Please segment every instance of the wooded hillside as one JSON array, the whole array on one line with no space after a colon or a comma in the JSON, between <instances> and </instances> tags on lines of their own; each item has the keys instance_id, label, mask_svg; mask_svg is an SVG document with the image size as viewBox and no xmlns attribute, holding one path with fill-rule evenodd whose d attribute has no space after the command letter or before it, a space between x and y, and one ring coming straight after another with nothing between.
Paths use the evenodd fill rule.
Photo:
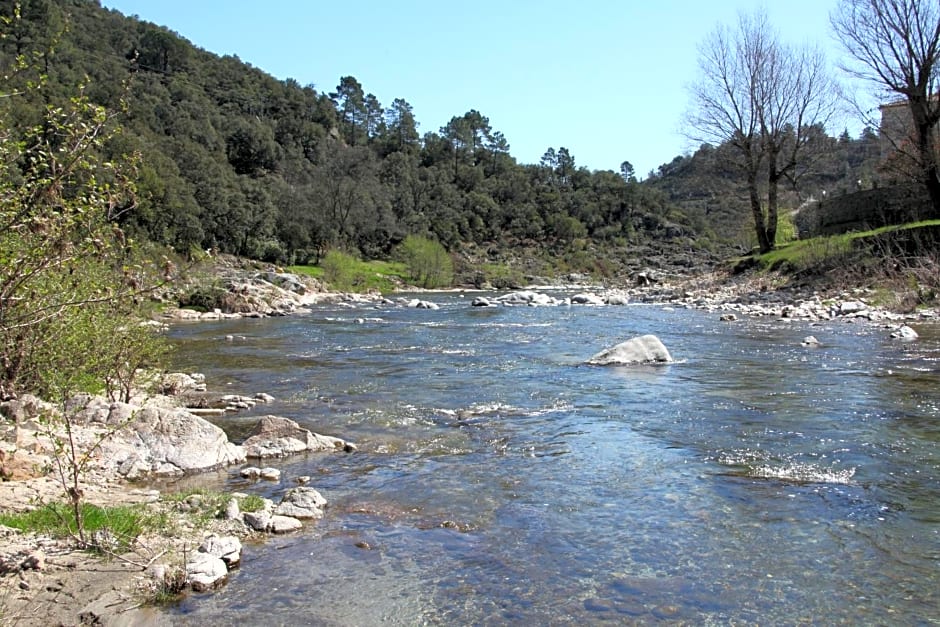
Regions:
<instances>
[{"instance_id":1,"label":"wooded hillside","mask_svg":"<svg viewBox=\"0 0 940 627\"><path fill-rule=\"evenodd\" d=\"M164 28L102 8L95 0L25 0L13 33L1 43L0 66L7 68L18 54L35 52L48 81L38 92L3 100L23 126L40 120L42 108L70 98L83 86L91 100L112 110L124 133L107 144L107 157L116 161L133 152L141 154L136 205L120 215L124 229L179 250L210 249L288 264L318 260L327 249L338 248L381 259L410 233L437 239L451 252L470 249L496 256L519 250L538 251L574 270L605 271L598 259L617 260L617 269L666 255L704 261L750 245L746 210L733 174L722 169L721 148L705 146L690 156L680 156L640 182L626 161L618 171L589 171L564 147L548 148L538 164L521 164L512 156L508 139L478 110L457 114L442 128L423 132L405 96L384 106L352 76L339 77L335 92L323 93L292 80L278 80L232 56L218 57ZM803 179L804 190L787 197L792 209L814 189L848 190L874 167L876 144L870 132L860 139L830 138L832 148ZM552 129L546 128L545 141L550 146Z\"/></svg>"}]
</instances>

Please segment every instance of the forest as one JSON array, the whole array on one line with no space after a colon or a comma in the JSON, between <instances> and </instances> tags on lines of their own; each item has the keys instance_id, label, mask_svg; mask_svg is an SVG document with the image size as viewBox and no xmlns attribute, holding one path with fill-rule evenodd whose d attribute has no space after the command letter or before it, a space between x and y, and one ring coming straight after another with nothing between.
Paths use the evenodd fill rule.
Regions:
<instances>
[{"instance_id":1,"label":"forest","mask_svg":"<svg viewBox=\"0 0 940 627\"><path fill-rule=\"evenodd\" d=\"M7 69L24 51L35 55L43 87L3 101L11 120L25 128L40 122L47 107L72 98L79 91L114 114L112 122L122 130L102 147L109 161L133 160L137 167L134 198L118 215L123 231L186 254L209 249L282 264L317 263L328 250L339 249L366 259L383 259L410 234L438 241L451 253L507 260L520 253L549 260L555 269L610 274L632 265L701 264L750 250L754 244L744 188L721 154L725 147L704 144L692 154L680 155L640 180L627 160L615 170L588 171L565 146L548 147L538 164L519 163L512 155L509 139L491 125L484 111L457 112L443 128L423 131L405 95L383 105L353 76L339 77L334 91L324 93L291 79L279 80L234 57L211 54L166 28L103 8L96 0L25 0L0 49L0 68ZM782 208L792 210L811 197L853 191L871 180L878 163L878 137L868 128L857 138L818 127L812 164L782 195ZM546 144L551 145L551 128L545 130Z\"/></svg>"}]
</instances>

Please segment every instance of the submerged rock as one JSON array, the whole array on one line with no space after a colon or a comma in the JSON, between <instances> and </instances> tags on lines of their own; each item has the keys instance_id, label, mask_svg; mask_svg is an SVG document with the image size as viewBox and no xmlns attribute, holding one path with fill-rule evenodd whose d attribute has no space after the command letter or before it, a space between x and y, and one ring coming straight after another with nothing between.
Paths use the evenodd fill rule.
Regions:
<instances>
[{"instance_id":1,"label":"submerged rock","mask_svg":"<svg viewBox=\"0 0 940 627\"><path fill-rule=\"evenodd\" d=\"M633 338L596 354L586 362L591 365L622 365L660 363L668 363L673 361L669 351L655 335L646 335Z\"/></svg>"}]
</instances>

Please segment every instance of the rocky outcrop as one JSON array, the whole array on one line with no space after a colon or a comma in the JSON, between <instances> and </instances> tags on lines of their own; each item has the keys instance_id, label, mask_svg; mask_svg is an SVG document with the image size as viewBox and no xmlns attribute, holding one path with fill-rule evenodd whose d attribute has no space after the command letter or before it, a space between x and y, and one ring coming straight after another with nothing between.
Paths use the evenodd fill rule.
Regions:
<instances>
[{"instance_id":1,"label":"rocky outcrop","mask_svg":"<svg viewBox=\"0 0 940 627\"><path fill-rule=\"evenodd\" d=\"M230 442L222 429L182 409L146 406L136 407L120 403L111 403L105 423L116 424L115 415L121 417L118 422L128 422L102 442L97 455L100 465L107 470L112 469L124 478L132 480L150 476L174 476L215 469L245 461L245 454L242 448Z\"/></svg>"},{"instance_id":2,"label":"rocky outcrop","mask_svg":"<svg viewBox=\"0 0 940 627\"><path fill-rule=\"evenodd\" d=\"M668 363L673 361L669 351L655 335L646 335L633 338L596 354L586 362L591 365L620 365Z\"/></svg>"},{"instance_id":3,"label":"rocky outcrop","mask_svg":"<svg viewBox=\"0 0 940 627\"><path fill-rule=\"evenodd\" d=\"M161 394L174 396L186 393L199 392L206 392L205 374L197 373L186 373L176 372L164 374L160 381L159 390Z\"/></svg>"},{"instance_id":4,"label":"rocky outcrop","mask_svg":"<svg viewBox=\"0 0 940 627\"><path fill-rule=\"evenodd\" d=\"M355 450L355 445L335 437L317 434L301 427L294 421L286 418L270 415L261 417L242 445L247 456L251 458L264 458L281 457L300 452L315 451L343 451L350 452Z\"/></svg>"}]
</instances>

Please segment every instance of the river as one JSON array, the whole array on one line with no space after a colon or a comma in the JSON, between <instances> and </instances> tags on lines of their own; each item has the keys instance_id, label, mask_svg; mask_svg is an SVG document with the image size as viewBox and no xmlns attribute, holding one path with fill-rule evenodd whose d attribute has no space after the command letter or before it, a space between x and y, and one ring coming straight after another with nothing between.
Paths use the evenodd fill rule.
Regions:
<instances>
[{"instance_id":1,"label":"river","mask_svg":"<svg viewBox=\"0 0 940 627\"><path fill-rule=\"evenodd\" d=\"M286 416L315 431L354 441L356 453L303 455L271 463L283 472L281 483L246 481L234 469L201 480L217 486L277 498L303 474L330 502L326 517L299 532L245 547L242 566L219 592L193 596L166 610L179 625L296 625L613 624L671 621L700 624L937 624L940 610L940 329L916 326L922 339L904 344L876 324L786 322L766 319L720 322L716 313L654 306L471 308L468 296L424 295L441 309L327 306L287 318L234 320L173 327L180 367L206 373L211 388L241 393L269 392L277 402L216 420L236 439L263 412ZM647 332L659 336L677 362L659 367L605 368L582 365L593 353ZM821 340L817 348L800 344L808 334Z\"/></svg>"}]
</instances>

